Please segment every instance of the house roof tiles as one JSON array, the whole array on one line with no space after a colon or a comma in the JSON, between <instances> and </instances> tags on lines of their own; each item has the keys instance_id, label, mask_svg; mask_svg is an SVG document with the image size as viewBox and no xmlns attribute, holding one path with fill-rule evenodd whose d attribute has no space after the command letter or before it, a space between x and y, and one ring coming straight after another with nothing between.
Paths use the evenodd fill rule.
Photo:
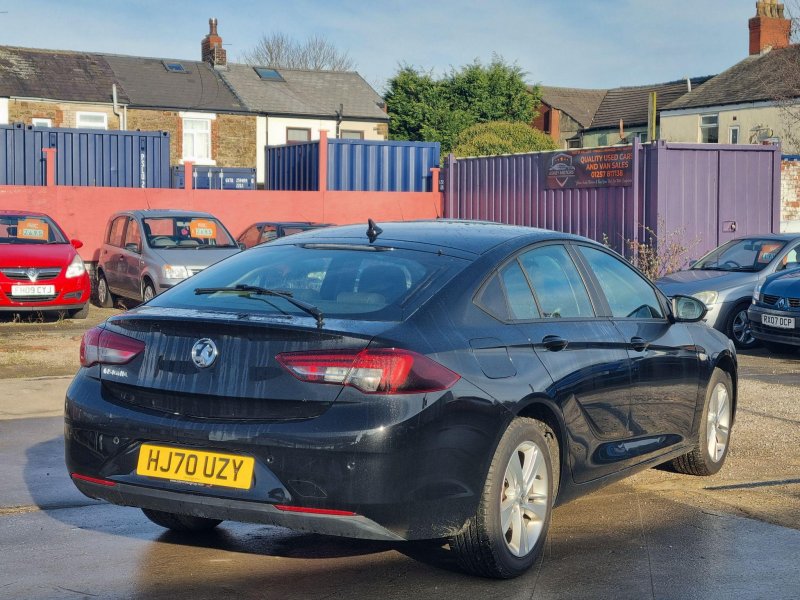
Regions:
<instances>
[{"instance_id":1,"label":"house roof tiles","mask_svg":"<svg viewBox=\"0 0 800 600\"><path fill-rule=\"evenodd\" d=\"M608 90L602 89L587 89L541 86L542 99L544 103L564 112L575 120L584 128L590 126L593 118Z\"/></svg>"},{"instance_id":2,"label":"house roof tiles","mask_svg":"<svg viewBox=\"0 0 800 600\"><path fill-rule=\"evenodd\" d=\"M712 106L747 103L762 101L779 101L785 99L800 97L800 79L797 74L800 70L800 45L794 45L786 48L772 50L764 54L749 56L692 91L676 99L667 106L664 110L699 108Z\"/></svg>"}]
</instances>

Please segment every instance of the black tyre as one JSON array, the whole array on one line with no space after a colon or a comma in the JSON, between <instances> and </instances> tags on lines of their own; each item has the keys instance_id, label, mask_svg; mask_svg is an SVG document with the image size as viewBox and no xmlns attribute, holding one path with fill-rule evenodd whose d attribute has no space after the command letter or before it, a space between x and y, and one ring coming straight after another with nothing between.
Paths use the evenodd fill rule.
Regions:
<instances>
[{"instance_id":1,"label":"black tyre","mask_svg":"<svg viewBox=\"0 0 800 600\"><path fill-rule=\"evenodd\" d=\"M732 379L729 374L719 369L715 369L707 387L705 403L694 449L690 452L675 459L669 464L675 471L686 474L701 476L713 475L720 470L726 459L730 443L730 435L734 418Z\"/></svg>"},{"instance_id":2,"label":"black tyre","mask_svg":"<svg viewBox=\"0 0 800 600\"><path fill-rule=\"evenodd\" d=\"M102 272L98 274L97 289L97 296L96 298L98 306L102 308L110 308L114 306L115 300L108 286L107 280Z\"/></svg>"},{"instance_id":3,"label":"black tyre","mask_svg":"<svg viewBox=\"0 0 800 600\"><path fill-rule=\"evenodd\" d=\"M149 509L142 509L143 513L154 523L170 530L182 532L199 532L211 530L221 523L221 520L185 515L176 514L167 512Z\"/></svg>"},{"instance_id":4,"label":"black tyre","mask_svg":"<svg viewBox=\"0 0 800 600\"><path fill-rule=\"evenodd\" d=\"M553 500L553 467L548 443L538 422L528 418L516 418L509 426L499 443L492 460L476 514L471 518L463 531L450 539L450 549L455 553L462 568L475 575L497 578L511 578L521 575L533 565L543 548L549 527Z\"/></svg>"},{"instance_id":5,"label":"black tyre","mask_svg":"<svg viewBox=\"0 0 800 600\"><path fill-rule=\"evenodd\" d=\"M143 302L147 302L153 298L154 298L156 294L155 289L153 285L149 280L145 280L143 283L142 293L143 297Z\"/></svg>"},{"instance_id":6,"label":"black tyre","mask_svg":"<svg viewBox=\"0 0 800 600\"><path fill-rule=\"evenodd\" d=\"M69 311L69 317L72 319L87 319L89 312L89 302L79 309Z\"/></svg>"},{"instance_id":7,"label":"black tyre","mask_svg":"<svg viewBox=\"0 0 800 600\"><path fill-rule=\"evenodd\" d=\"M784 354L792 354L796 352L800 349L800 346L794 345L775 342L762 341L762 343L768 351L773 353Z\"/></svg>"},{"instance_id":8,"label":"black tyre","mask_svg":"<svg viewBox=\"0 0 800 600\"><path fill-rule=\"evenodd\" d=\"M727 336L733 340L735 346L739 349L750 349L757 346L759 342L752 334L747 311L750 305L750 301L738 303L731 311L727 319L725 332Z\"/></svg>"}]
</instances>

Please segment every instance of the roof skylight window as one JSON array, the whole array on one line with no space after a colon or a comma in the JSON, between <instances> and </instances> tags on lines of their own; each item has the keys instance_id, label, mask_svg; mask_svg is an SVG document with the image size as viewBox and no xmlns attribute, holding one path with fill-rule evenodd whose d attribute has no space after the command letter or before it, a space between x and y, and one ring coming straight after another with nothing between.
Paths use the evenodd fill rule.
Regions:
<instances>
[{"instance_id":1,"label":"roof skylight window","mask_svg":"<svg viewBox=\"0 0 800 600\"><path fill-rule=\"evenodd\" d=\"M170 62L164 61L163 63L167 71L177 73L185 73L187 72L185 68L181 63L175 62Z\"/></svg>"},{"instance_id":2,"label":"roof skylight window","mask_svg":"<svg viewBox=\"0 0 800 600\"><path fill-rule=\"evenodd\" d=\"M279 81L284 81L283 77L280 74L277 70L269 68L261 67L254 67L255 72L257 73L262 80Z\"/></svg>"}]
</instances>

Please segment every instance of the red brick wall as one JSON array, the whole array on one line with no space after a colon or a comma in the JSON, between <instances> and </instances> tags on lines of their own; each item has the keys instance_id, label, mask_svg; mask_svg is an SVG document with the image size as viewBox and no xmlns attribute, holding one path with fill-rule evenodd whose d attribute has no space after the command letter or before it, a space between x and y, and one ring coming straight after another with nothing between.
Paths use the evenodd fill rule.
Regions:
<instances>
[{"instance_id":1,"label":"red brick wall","mask_svg":"<svg viewBox=\"0 0 800 600\"><path fill-rule=\"evenodd\" d=\"M782 161L781 166L781 222L794 221L800 221L800 161Z\"/></svg>"}]
</instances>

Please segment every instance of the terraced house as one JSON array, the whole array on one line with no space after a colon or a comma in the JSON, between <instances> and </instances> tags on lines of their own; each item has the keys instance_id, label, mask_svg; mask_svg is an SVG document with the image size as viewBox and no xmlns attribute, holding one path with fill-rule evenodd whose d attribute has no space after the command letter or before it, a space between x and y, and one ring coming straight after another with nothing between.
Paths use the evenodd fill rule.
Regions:
<instances>
[{"instance_id":1,"label":"terraced house","mask_svg":"<svg viewBox=\"0 0 800 600\"><path fill-rule=\"evenodd\" d=\"M258 182L263 183L265 146L318 139L322 129L332 138L387 139L388 121L380 95L356 72L296 71L229 63L214 19L209 20L210 30L201 42L201 61L0 46L0 124L22 123L36 127L160 130L171 133L170 163L177 166L188 160L200 165L257 168Z\"/></svg>"}]
</instances>

